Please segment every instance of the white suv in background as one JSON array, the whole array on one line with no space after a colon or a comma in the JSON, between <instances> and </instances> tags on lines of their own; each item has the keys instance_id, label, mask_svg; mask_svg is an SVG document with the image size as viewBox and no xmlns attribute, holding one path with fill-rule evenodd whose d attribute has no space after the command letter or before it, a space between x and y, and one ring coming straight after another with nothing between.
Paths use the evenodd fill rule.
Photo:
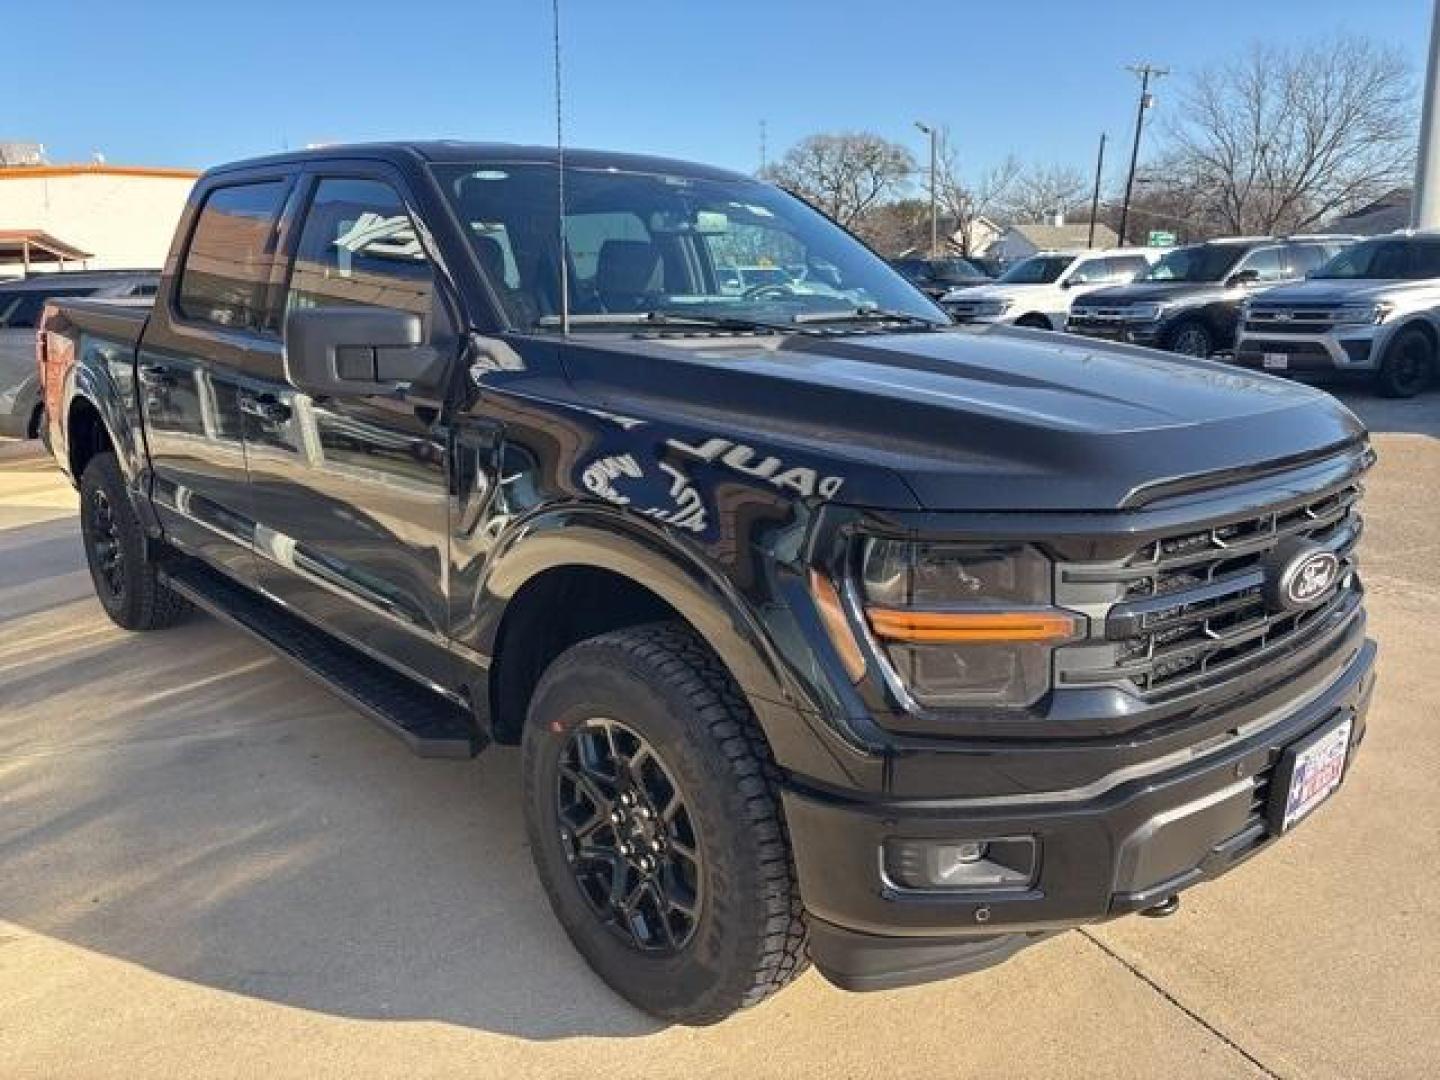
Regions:
<instances>
[{"instance_id":1,"label":"white suv in background","mask_svg":"<svg viewBox=\"0 0 1440 1080\"><path fill-rule=\"evenodd\" d=\"M941 297L941 304L958 323L1000 323L1054 330L1063 329L1073 299L1094 289L1127 283L1157 260L1164 250L1152 248L1119 248L1039 252L1013 265L991 285L953 290Z\"/></svg>"}]
</instances>

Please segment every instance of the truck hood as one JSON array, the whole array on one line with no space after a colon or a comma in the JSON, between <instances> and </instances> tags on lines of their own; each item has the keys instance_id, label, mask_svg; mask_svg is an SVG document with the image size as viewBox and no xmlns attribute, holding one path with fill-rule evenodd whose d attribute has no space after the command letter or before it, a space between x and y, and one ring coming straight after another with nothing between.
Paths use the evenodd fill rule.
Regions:
<instances>
[{"instance_id":1,"label":"truck hood","mask_svg":"<svg viewBox=\"0 0 1440 1080\"><path fill-rule=\"evenodd\" d=\"M1304 281L1267 290L1256 297L1256 302L1273 303L1311 303L1319 305L1337 304L1345 302L1361 303L1386 299L1398 299L1411 294L1432 294L1440 292L1440 283L1432 280L1374 279L1309 279Z\"/></svg>"},{"instance_id":2,"label":"truck hood","mask_svg":"<svg viewBox=\"0 0 1440 1080\"><path fill-rule=\"evenodd\" d=\"M1201 303L1227 296L1227 288L1220 282L1137 282L1132 284L1103 288L1087 294L1083 300L1088 304L1121 305L1134 303L1173 302Z\"/></svg>"},{"instance_id":3,"label":"truck hood","mask_svg":"<svg viewBox=\"0 0 1440 1080\"><path fill-rule=\"evenodd\" d=\"M1323 450L1364 436L1359 421L1327 394L1304 386L1204 361L1046 332L991 327L937 332L834 336L791 335L748 339L574 339L561 350L572 385L594 404L620 414L652 417L658 431L675 430L684 442L706 437L729 439L842 478L834 500L861 505L953 510L1104 510L1136 505L1154 485L1254 467Z\"/></svg>"}]
</instances>

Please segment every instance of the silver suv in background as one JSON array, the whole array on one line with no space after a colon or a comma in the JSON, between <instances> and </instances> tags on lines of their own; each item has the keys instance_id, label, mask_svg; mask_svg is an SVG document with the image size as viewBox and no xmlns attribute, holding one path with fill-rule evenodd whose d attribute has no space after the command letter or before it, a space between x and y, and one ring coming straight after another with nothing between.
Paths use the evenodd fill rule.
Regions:
<instances>
[{"instance_id":1,"label":"silver suv in background","mask_svg":"<svg viewBox=\"0 0 1440 1080\"><path fill-rule=\"evenodd\" d=\"M1440 234L1408 231L1369 239L1343 251L1311 273L1306 281L1273 289L1251 298L1243 309L1235 363L1275 373L1308 376L1362 374L1373 379L1381 394L1409 398L1436 383L1440 345Z\"/></svg>"},{"instance_id":2,"label":"silver suv in background","mask_svg":"<svg viewBox=\"0 0 1440 1080\"><path fill-rule=\"evenodd\" d=\"M115 298L153 296L158 286L159 271L137 270L107 270L36 274L21 279L0 282L0 437L33 438L38 435L41 404L38 381L35 338L37 321L47 299L82 297Z\"/></svg>"}]
</instances>

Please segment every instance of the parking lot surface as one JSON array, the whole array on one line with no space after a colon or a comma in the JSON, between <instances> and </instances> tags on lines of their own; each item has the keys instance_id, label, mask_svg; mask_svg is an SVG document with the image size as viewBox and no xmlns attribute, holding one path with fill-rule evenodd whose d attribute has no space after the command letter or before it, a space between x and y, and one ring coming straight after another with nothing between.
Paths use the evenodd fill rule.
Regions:
<instances>
[{"instance_id":1,"label":"parking lot surface","mask_svg":"<svg viewBox=\"0 0 1440 1080\"><path fill-rule=\"evenodd\" d=\"M0 1078L37 1077L793 1077L1432 1077L1440 1073L1440 678L1432 630L1440 603L1440 394L1395 404L1357 393L1346 398L1374 429L1381 460L1369 489L1364 569L1383 668L1367 741L1342 792L1285 842L1219 881L1196 888L1171 920L1129 919L1062 935L985 974L906 991L847 996L812 974L774 1001L711 1029L664 1028L626 1006L590 973L553 921L531 869L518 808L517 754L493 749L474 762L421 761L289 666L229 628L199 615L172 631L133 637L111 626L92 597L74 518L74 496L34 444L0 447Z\"/></svg>"}]
</instances>

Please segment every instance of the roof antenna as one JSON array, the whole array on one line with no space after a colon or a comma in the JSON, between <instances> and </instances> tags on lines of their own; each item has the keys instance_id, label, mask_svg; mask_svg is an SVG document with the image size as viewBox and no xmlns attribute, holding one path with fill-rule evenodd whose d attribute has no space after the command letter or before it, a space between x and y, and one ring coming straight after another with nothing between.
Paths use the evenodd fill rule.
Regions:
<instances>
[{"instance_id":1,"label":"roof antenna","mask_svg":"<svg viewBox=\"0 0 1440 1080\"><path fill-rule=\"evenodd\" d=\"M568 264L568 250L566 234L566 205L562 81L560 0L552 0L554 89L556 117L556 137L558 176L558 224L560 276L560 319L562 336L569 337L570 327Z\"/></svg>"}]
</instances>

